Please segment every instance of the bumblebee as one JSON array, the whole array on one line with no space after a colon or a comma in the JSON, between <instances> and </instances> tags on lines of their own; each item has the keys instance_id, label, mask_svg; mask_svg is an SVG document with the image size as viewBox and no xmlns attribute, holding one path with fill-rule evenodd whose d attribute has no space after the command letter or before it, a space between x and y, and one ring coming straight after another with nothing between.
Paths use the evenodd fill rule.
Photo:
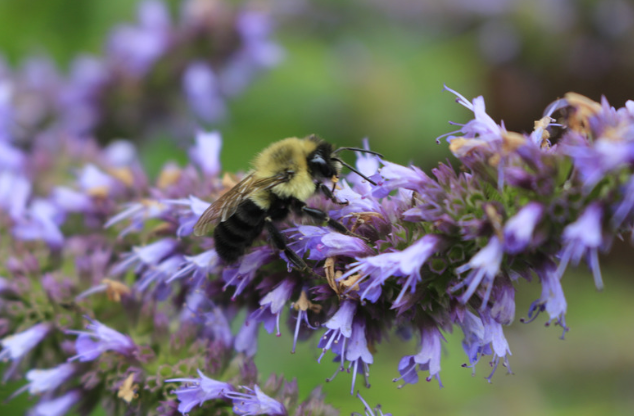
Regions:
<instances>
[{"instance_id":1,"label":"bumblebee","mask_svg":"<svg viewBox=\"0 0 634 416\"><path fill-rule=\"evenodd\" d=\"M333 146L314 135L304 138L288 138L272 144L261 152L252 162L253 169L236 185L211 204L198 220L194 227L194 234L198 236L205 235L215 226L213 233L216 251L221 259L230 264L238 260L266 228L274 246L278 249L284 251L288 259L300 270L305 271L308 267L301 257L287 247L286 239L273 223L283 220L292 212L324 222L336 231L349 235L355 235L341 223L330 218L324 211L306 206L306 200L316 192L321 192L329 199L338 204L345 205L348 201L339 201L333 193L343 165L372 184L377 185L371 180L338 157L338 152L345 150L353 150L382 156L378 153L363 149L344 147L333 150ZM333 183L332 190L321 181L331 179Z\"/></svg>"}]
</instances>

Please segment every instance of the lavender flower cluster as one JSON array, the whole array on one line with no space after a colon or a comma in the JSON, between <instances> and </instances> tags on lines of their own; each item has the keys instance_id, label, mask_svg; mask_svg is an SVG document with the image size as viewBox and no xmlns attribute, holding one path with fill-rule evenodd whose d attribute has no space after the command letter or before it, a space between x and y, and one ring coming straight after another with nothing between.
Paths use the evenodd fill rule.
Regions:
<instances>
[{"instance_id":1,"label":"lavender flower cluster","mask_svg":"<svg viewBox=\"0 0 634 416\"><path fill-rule=\"evenodd\" d=\"M45 57L29 58L19 71L13 71L5 65L0 65L0 131L22 146L28 146L34 139L49 140L51 135L67 134L98 137L100 141L107 142L120 137L139 139L160 129L167 129L179 138L191 137L197 125L215 123L226 117L228 100L241 94L257 74L277 64L282 57L282 49L271 39L273 19L265 9L252 6L238 9L220 1L190 0L183 2L178 18L173 18L166 4L159 0L145 0L139 4L137 23L118 25L109 33L102 56L80 55L71 62L68 76L60 74L53 63Z\"/></svg>"},{"instance_id":2,"label":"lavender flower cluster","mask_svg":"<svg viewBox=\"0 0 634 416\"><path fill-rule=\"evenodd\" d=\"M318 389L302 402L297 399L297 385L274 375L261 385L253 362L260 328L280 334L284 317L293 332L293 352L297 342L318 336L319 362L327 355L335 357L333 378L341 372L350 373L351 395L358 389L357 374L367 386L376 345L391 334L413 340L412 355L402 356L393 380L401 386L418 382L420 370L440 384L442 335L457 326L464 332L463 346L470 369L486 356L495 373L500 363L509 369L510 348L502 328L515 320L515 281L537 277L543 291L526 312L531 322L544 312L547 321L567 331L565 316L567 307L561 283L565 269L584 260L593 272L596 287L603 287L597 252L609 250L612 238L631 232L634 219L634 101L619 109L571 93L551 105L529 135L510 132L486 114L482 96L470 101L450 90L475 117L448 135L449 148L462 164L459 172L444 163L432 170L433 178L414 166L402 166L369 154L359 155L355 166L377 184L373 185L352 174L338 183L337 198L349 202L341 207L316 194L309 204L327 211L362 239L292 217L282 226L292 249L308 262L315 273L304 276L267 242L266 234L235 264L222 264L209 237L193 237L193 225L211 201L236 184L241 175L220 174L220 134L199 132L185 168L168 162L153 182L145 175L132 144L120 141L101 149L87 141L80 152L76 146L26 150L11 149L10 157L0 159L0 270L1 358L9 361L4 380L25 376L28 383L16 392L41 396L30 415L63 415L73 408L85 415L99 404L110 414L179 415L202 409L208 414L337 415ZM357 391L368 415L383 415L380 408L372 409ZM71 177L59 173L70 161L77 167ZM231 323L243 318L240 329L234 334ZM44 163L48 169L32 168Z\"/></svg>"}]
</instances>

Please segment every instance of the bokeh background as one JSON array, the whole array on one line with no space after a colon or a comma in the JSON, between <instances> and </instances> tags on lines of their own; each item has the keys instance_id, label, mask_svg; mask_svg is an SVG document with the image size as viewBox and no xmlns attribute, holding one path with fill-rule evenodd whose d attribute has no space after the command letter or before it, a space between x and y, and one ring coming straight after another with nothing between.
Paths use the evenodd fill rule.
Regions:
<instances>
[{"instance_id":1,"label":"bokeh background","mask_svg":"<svg viewBox=\"0 0 634 416\"><path fill-rule=\"evenodd\" d=\"M571 90L599 100L603 94L617 108L634 97L634 4L625 0L584 1L562 0L390 0L366 0L324 1L278 0L256 4L269 10L276 20L274 38L283 49L283 59L273 68L259 75L244 92L228 101L226 116L202 126L219 130L224 138L221 160L225 171L246 170L253 154L279 138L316 133L338 145L358 146L367 137L372 148L396 163L414 163L427 171L440 161L453 160L444 142L437 146L434 138L453 129L447 121L468 121L470 114L442 89L444 83L469 98L484 95L490 116L503 121L509 130L530 131L547 104ZM515 375L506 376L501 368L490 386L485 379L491 368L481 362L473 378L470 369L462 368L461 334L447 334L446 352L442 365L443 389L425 381L400 389L392 382L400 356L417 352L415 346L402 344L395 338L380 346L371 373L372 388L361 392L372 405L378 403L395 415L469 415L502 414L525 415L630 415L634 413L634 298L632 247L629 242L616 242L611 255L601 258L606 289L598 294L587 271L580 269L565 276L563 284L569 307L567 321L571 330L561 342L559 328L544 328L542 319L525 326L518 321L539 294L537 285L520 283L516 322L505 331L512 351L511 366ZM19 72L31 56L50 58L62 75L69 70L71 61L80 54L103 55L105 42L114 25L136 20L138 0L0 0L0 51L8 66ZM342 374L326 385L332 366L316 364L316 339L301 346L297 354L290 355L290 329L280 339L262 332L256 361L264 379L272 371L299 378L302 395L323 384L330 402L347 414L360 410L359 401L349 395L349 378ZM150 172L157 172L167 160L184 161L193 136L174 137L169 131L135 131L133 137ZM28 399L25 395L0 406L0 414L20 415ZM0 386L0 398L7 397L20 383ZM102 133L102 143L121 137L122 132ZM180 12L180 1L167 2L175 16Z\"/></svg>"}]
</instances>

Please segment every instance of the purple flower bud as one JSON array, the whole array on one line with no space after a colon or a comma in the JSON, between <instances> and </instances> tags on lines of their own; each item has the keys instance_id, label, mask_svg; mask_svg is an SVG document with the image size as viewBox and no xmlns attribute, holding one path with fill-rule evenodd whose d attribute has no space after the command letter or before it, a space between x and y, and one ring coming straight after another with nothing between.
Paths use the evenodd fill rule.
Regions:
<instances>
[{"instance_id":1,"label":"purple flower bud","mask_svg":"<svg viewBox=\"0 0 634 416\"><path fill-rule=\"evenodd\" d=\"M51 327L48 323L39 323L28 329L19 333L10 335L0 340L0 344L2 345L2 349L0 352L0 360L10 359L15 361L20 359L44 339L50 331Z\"/></svg>"},{"instance_id":2,"label":"purple flower bud","mask_svg":"<svg viewBox=\"0 0 634 416\"><path fill-rule=\"evenodd\" d=\"M79 390L71 390L63 395L53 399L41 401L28 412L28 416L63 416L68 414L73 406L80 401L82 395Z\"/></svg>"},{"instance_id":3,"label":"purple flower bud","mask_svg":"<svg viewBox=\"0 0 634 416\"><path fill-rule=\"evenodd\" d=\"M577 265L583 255L586 255L588 264L593 274L596 288L600 290L603 288L603 283L598 258L598 249L603 245L602 223L603 209L599 203L596 202L589 205L575 222L567 226L563 232L563 248L560 255L560 264L556 274L562 276L569 262L572 261L573 265Z\"/></svg>"},{"instance_id":4,"label":"purple flower bud","mask_svg":"<svg viewBox=\"0 0 634 416\"><path fill-rule=\"evenodd\" d=\"M287 415L287 411L283 405L263 393L259 387L255 385L253 390L242 385L241 387L250 393L242 393L233 391L225 394L226 397L232 400L234 405L233 410L237 415L259 415L282 416Z\"/></svg>"},{"instance_id":5,"label":"purple flower bud","mask_svg":"<svg viewBox=\"0 0 634 416\"><path fill-rule=\"evenodd\" d=\"M177 378L165 380L166 383L171 382L180 382L188 384L173 392L177 395L179 401L178 410L184 415L190 412L197 405L201 406L206 401L225 398L226 393L234 391L233 386L228 383L217 381L206 376L198 369L199 378Z\"/></svg>"},{"instance_id":6,"label":"purple flower bud","mask_svg":"<svg viewBox=\"0 0 634 416\"><path fill-rule=\"evenodd\" d=\"M81 331L73 330L65 331L69 334L79 335L75 343L76 355L68 359L69 362L77 359L82 362L91 361L97 358L103 353L107 351L113 351L126 356L130 356L134 354L138 348L129 336L120 333L95 320L85 317L91 322L85 327L90 331Z\"/></svg>"},{"instance_id":7,"label":"purple flower bud","mask_svg":"<svg viewBox=\"0 0 634 416\"><path fill-rule=\"evenodd\" d=\"M522 252L529 246L533 247L537 245L533 240L533 235L535 228L543 216L544 211L544 207L540 204L536 202L530 202L522 208L511 218L506 223L504 229L504 244L506 252L512 254L516 254Z\"/></svg>"}]
</instances>

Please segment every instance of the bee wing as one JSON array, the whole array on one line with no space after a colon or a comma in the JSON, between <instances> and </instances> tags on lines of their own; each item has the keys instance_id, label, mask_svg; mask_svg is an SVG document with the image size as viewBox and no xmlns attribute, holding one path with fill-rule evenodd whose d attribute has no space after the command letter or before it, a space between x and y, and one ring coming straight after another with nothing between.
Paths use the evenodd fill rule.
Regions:
<instances>
[{"instance_id":1,"label":"bee wing","mask_svg":"<svg viewBox=\"0 0 634 416\"><path fill-rule=\"evenodd\" d=\"M285 173L269 177L261 178L256 178L253 173L248 175L232 188L211 204L203 213L194 226L194 235L199 236L206 234L216 223L225 221L235 213L239 205L247 199L250 195L261 191L270 189L275 186L290 180L292 176L292 172L285 172Z\"/></svg>"}]
</instances>

